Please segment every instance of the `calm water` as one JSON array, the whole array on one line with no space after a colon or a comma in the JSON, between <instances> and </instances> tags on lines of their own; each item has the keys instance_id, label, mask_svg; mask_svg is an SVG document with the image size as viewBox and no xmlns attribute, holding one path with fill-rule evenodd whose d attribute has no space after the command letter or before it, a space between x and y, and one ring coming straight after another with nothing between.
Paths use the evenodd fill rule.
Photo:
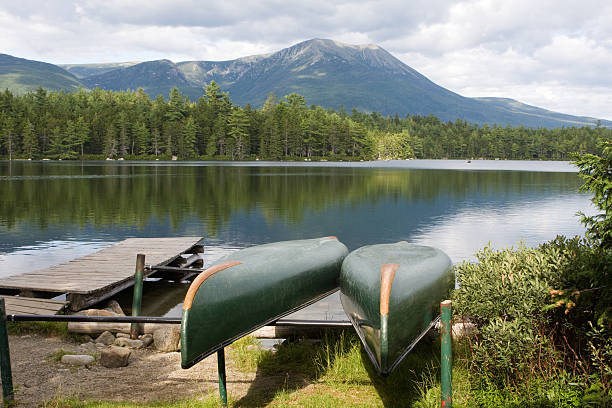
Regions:
<instances>
[{"instance_id":1,"label":"calm water","mask_svg":"<svg viewBox=\"0 0 612 408\"><path fill-rule=\"evenodd\" d=\"M580 184L575 168L565 162L483 161L446 161L422 160L348 163L271 163L65 162L0 162L0 276L16 274L57 264L92 252L128 237L204 236L206 249L206 265L235 248L275 241L335 235L351 249L370 244L403 240L436 246L447 252L454 262L473 258L473 253L488 243L497 248L515 245L522 239L530 246L557 236L582 234L584 230L575 213L581 211L592 213L588 196L577 191ZM175 314L186 285L149 282L145 290L148 313Z\"/></svg>"}]
</instances>

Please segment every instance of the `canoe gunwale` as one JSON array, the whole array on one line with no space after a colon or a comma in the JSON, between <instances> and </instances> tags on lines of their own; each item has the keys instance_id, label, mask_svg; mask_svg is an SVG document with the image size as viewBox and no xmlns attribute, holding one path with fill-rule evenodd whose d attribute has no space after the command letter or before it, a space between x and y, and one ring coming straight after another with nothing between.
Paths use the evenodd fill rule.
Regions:
<instances>
[{"instance_id":1,"label":"canoe gunwale","mask_svg":"<svg viewBox=\"0 0 612 408\"><path fill-rule=\"evenodd\" d=\"M339 290L339 286L305 303L280 314L252 327L217 345L204 352L199 356L186 363L181 362L181 366L184 370L190 368L212 354L219 350L232 344L232 343L262 327L313 304L326 297L338 291ZM184 326L184 318L185 314L183 314L183 322L181 326Z\"/></svg>"},{"instance_id":2,"label":"canoe gunwale","mask_svg":"<svg viewBox=\"0 0 612 408\"><path fill-rule=\"evenodd\" d=\"M231 267L242 264L242 261L230 261L232 260L217 264L216 264L208 268L197 276L195 280L191 283L185 296L183 304L183 310L187 310L191 309L194 299L201 285L205 283L205 281L215 274Z\"/></svg>"}]
</instances>

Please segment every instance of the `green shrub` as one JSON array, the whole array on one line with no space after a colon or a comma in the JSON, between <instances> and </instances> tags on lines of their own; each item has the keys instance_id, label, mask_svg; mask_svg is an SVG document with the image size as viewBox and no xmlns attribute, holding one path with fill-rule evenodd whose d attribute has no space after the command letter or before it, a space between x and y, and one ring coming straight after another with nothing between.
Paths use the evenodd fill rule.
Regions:
<instances>
[{"instance_id":1,"label":"green shrub","mask_svg":"<svg viewBox=\"0 0 612 408\"><path fill-rule=\"evenodd\" d=\"M527 392L544 377L559 376L581 379L585 387L598 382L605 393L610 391L612 343L610 339L609 309L610 301L608 283L610 268L610 253L586 239L558 237L552 241L535 248L520 247L496 251L487 246L476 254L478 263L463 262L457 266L458 289L453 293L455 313L463 318L473 321L477 326L476 334L470 341L469 349L472 372L487 380L487 385Z\"/></svg>"}]
</instances>

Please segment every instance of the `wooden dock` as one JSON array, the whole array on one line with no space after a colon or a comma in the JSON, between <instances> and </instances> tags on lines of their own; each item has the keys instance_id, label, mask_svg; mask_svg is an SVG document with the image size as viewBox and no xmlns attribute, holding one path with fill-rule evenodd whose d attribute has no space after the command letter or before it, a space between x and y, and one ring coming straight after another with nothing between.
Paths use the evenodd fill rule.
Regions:
<instances>
[{"instance_id":1,"label":"wooden dock","mask_svg":"<svg viewBox=\"0 0 612 408\"><path fill-rule=\"evenodd\" d=\"M56 314L67 306L68 302L66 301L35 298L30 298L14 296L1 296L5 299L6 314L17 314L40 315L49 315Z\"/></svg>"},{"instance_id":2,"label":"wooden dock","mask_svg":"<svg viewBox=\"0 0 612 408\"><path fill-rule=\"evenodd\" d=\"M157 266L180 266L188 261L182 255L192 254L189 262L193 263L193 254L203 253L203 246L199 243L202 237L182 237L178 238L130 238L94 253L56 266L23 274L0 279L0 291L5 294L18 294L24 297L35 298L54 297L60 294L65 294L71 310L77 311L99 302L133 285L133 280L136 262L136 255L140 253L145 254L145 264ZM145 276L155 275L155 271L145 269Z\"/></svg>"}]
</instances>

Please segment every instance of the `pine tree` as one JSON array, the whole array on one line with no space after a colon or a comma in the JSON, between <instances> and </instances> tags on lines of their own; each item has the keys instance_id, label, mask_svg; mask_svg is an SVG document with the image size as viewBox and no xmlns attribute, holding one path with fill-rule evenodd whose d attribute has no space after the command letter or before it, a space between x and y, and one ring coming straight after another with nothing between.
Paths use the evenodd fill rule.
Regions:
<instances>
[{"instance_id":1,"label":"pine tree","mask_svg":"<svg viewBox=\"0 0 612 408\"><path fill-rule=\"evenodd\" d=\"M22 136L22 144L23 152L29 160L38 153L39 149L37 140L34 133L34 128L30 121L26 119L23 125Z\"/></svg>"},{"instance_id":2,"label":"pine tree","mask_svg":"<svg viewBox=\"0 0 612 408\"><path fill-rule=\"evenodd\" d=\"M53 130L51 136L49 146L49 151L54 157L61 158L66 154L66 148L65 137L64 133L58 125Z\"/></svg>"},{"instance_id":3,"label":"pine tree","mask_svg":"<svg viewBox=\"0 0 612 408\"><path fill-rule=\"evenodd\" d=\"M117 149L116 130L114 124L111 122L107 127L105 136L104 141L104 155L108 158L113 158L118 154Z\"/></svg>"},{"instance_id":4,"label":"pine tree","mask_svg":"<svg viewBox=\"0 0 612 408\"><path fill-rule=\"evenodd\" d=\"M145 124L141 122L137 122L134 127L134 154L146 154L150 143L151 135Z\"/></svg>"},{"instance_id":5,"label":"pine tree","mask_svg":"<svg viewBox=\"0 0 612 408\"><path fill-rule=\"evenodd\" d=\"M182 156L185 158L191 158L196 157L197 153L195 148L196 144L196 125L193 117L189 117L186 121L182 131Z\"/></svg>"},{"instance_id":6,"label":"pine tree","mask_svg":"<svg viewBox=\"0 0 612 408\"><path fill-rule=\"evenodd\" d=\"M85 121L81 115L77 120L75 126L75 138L74 140L76 145L80 146L80 154L82 159L84 153L84 146L85 142L89 139L89 129Z\"/></svg>"},{"instance_id":7,"label":"pine tree","mask_svg":"<svg viewBox=\"0 0 612 408\"><path fill-rule=\"evenodd\" d=\"M13 126L13 118L7 115L2 112L3 116L0 119L3 119L0 123L1 128L1 133L0 135L2 139L1 141L9 156L9 160L12 160L12 157L15 150L15 138Z\"/></svg>"},{"instance_id":8,"label":"pine tree","mask_svg":"<svg viewBox=\"0 0 612 408\"><path fill-rule=\"evenodd\" d=\"M232 140L232 146L231 153L233 158L235 154L239 159L243 159L245 155L245 152L248 152L248 137L249 119L245 112L240 108L235 108L230 117L228 123L228 133Z\"/></svg>"},{"instance_id":9,"label":"pine tree","mask_svg":"<svg viewBox=\"0 0 612 408\"><path fill-rule=\"evenodd\" d=\"M119 154L122 156L126 156L128 153L129 140L128 139L129 135L128 134L128 123L127 114L122 111L119 115L118 125L119 127Z\"/></svg>"},{"instance_id":10,"label":"pine tree","mask_svg":"<svg viewBox=\"0 0 612 408\"><path fill-rule=\"evenodd\" d=\"M76 126L74 121L69 120L66 125L64 132L64 136L63 140L64 146L64 150L62 154L61 153L61 158L72 158L76 157L77 153L78 145L79 145L76 133Z\"/></svg>"}]
</instances>

